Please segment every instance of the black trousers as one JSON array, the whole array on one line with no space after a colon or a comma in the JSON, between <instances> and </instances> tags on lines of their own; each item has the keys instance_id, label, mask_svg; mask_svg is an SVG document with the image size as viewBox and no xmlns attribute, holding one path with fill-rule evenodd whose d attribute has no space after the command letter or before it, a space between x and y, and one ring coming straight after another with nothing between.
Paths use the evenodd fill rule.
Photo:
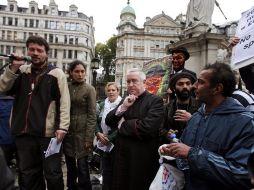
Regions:
<instances>
[{"instance_id":1,"label":"black trousers","mask_svg":"<svg viewBox=\"0 0 254 190\"><path fill-rule=\"evenodd\" d=\"M20 185L20 190L45 190L47 185L47 190L64 190L63 175L61 167L61 153L54 154L46 158L45 157L45 152L49 144L51 138L39 137L27 135L17 136L16 141L17 152L19 159ZM44 183L46 179L46 184Z\"/></svg>"},{"instance_id":2,"label":"black trousers","mask_svg":"<svg viewBox=\"0 0 254 190\"><path fill-rule=\"evenodd\" d=\"M65 159L67 168L67 184L68 190L92 190L92 188L90 178L90 174L88 165L87 156L77 159L76 158L65 155ZM78 184L77 182L78 179Z\"/></svg>"},{"instance_id":3,"label":"black trousers","mask_svg":"<svg viewBox=\"0 0 254 190\"><path fill-rule=\"evenodd\" d=\"M109 153L103 153L105 154L101 157L102 169L102 173L103 179L102 190L111 190L112 188L113 169L114 155L115 157L114 153L114 149Z\"/></svg>"}]
</instances>

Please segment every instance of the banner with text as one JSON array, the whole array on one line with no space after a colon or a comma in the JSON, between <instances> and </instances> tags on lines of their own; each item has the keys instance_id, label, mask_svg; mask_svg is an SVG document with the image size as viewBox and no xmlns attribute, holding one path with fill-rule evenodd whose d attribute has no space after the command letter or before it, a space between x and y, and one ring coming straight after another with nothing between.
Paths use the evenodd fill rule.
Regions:
<instances>
[{"instance_id":1,"label":"banner with text","mask_svg":"<svg viewBox=\"0 0 254 190\"><path fill-rule=\"evenodd\" d=\"M254 63L254 5L252 8L242 13L242 17L239 21L236 36L240 38L240 40L238 44L233 48L232 55L231 63L233 69L237 69L248 65L252 63Z\"/></svg>"}]
</instances>

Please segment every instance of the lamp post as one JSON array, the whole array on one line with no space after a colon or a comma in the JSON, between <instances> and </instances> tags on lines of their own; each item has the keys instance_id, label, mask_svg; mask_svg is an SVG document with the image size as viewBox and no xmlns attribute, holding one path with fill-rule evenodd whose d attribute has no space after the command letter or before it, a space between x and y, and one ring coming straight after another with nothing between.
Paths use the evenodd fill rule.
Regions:
<instances>
[{"instance_id":1,"label":"lamp post","mask_svg":"<svg viewBox=\"0 0 254 190\"><path fill-rule=\"evenodd\" d=\"M91 65L89 66L91 66L93 79L92 83L95 89L96 89L96 83L97 71L95 70L99 69L99 67L100 59L99 59L95 57L95 59L94 57L91 61Z\"/></svg>"}]
</instances>

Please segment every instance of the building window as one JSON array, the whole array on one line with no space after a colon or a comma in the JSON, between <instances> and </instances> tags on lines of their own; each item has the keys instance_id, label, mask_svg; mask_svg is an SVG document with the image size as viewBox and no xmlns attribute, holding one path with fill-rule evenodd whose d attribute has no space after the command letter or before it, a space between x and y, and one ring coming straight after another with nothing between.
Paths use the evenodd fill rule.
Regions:
<instances>
[{"instance_id":1,"label":"building window","mask_svg":"<svg viewBox=\"0 0 254 190\"><path fill-rule=\"evenodd\" d=\"M6 17L3 17L3 25L6 25Z\"/></svg>"},{"instance_id":2,"label":"building window","mask_svg":"<svg viewBox=\"0 0 254 190\"><path fill-rule=\"evenodd\" d=\"M16 52L16 46L13 46L12 52Z\"/></svg>"},{"instance_id":3,"label":"building window","mask_svg":"<svg viewBox=\"0 0 254 190\"><path fill-rule=\"evenodd\" d=\"M28 26L27 22L28 24L28 20L26 18L25 20L25 24L24 24L26 28Z\"/></svg>"},{"instance_id":4,"label":"building window","mask_svg":"<svg viewBox=\"0 0 254 190\"><path fill-rule=\"evenodd\" d=\"M46 19L45 24L45 29L49 28L48 27L48 21Z\"/></svg>"},{"instance_id":5,"label":"building window","mask_svg":"<svg viewBox=\"0 0 254 190\"><path fill-rule=\"evenodd\" d=\"M78 51L76 49L74 52L74 58L77 59L78 53Z\"/></svg>"},{"instance_id":6,"label":"building window","mask_svg":"<svg viewBox=\"0 0 254 190\"><path fill-rule=\"evenodd\" d=\"M39 28L39 20L36 20L36 28Z\"/></svg>"},{"instance_id":7,"label":"building window","mask_svg":"<svg viewBox=\"0 0 254 190\"><path fill-rule=\"evenodd\" d=\"M13 25L13 18L12 17L8 17L8 25L11 25L9 26Z\"/></svg>"},{"instance_id":8,"label":"building window","mask_svg":"<svg viewBox=\"0 0 254 190\"><path fill-rule=\"evenodd\" d=\"M31 13L34 14L35 12L35 7L31 7Z\"/></svg>"},{"instance_id":9,"label":"building window","mask_svg":"<svg viewBox=\"0 0 254 190\"><path fill-rule=\"evenodd\" d=\"M57 58L57 49L55 49L54 54L54 58Z\"/></svg>"},{"instance_id":10,"label":"building window","mask_svg":"<svg viewBox=\"0 0 254 190\"><path fill-rule=\"evenodd\" d=\"M75 44L78 45L78 37L75 37Z\"/></svg>"},{"instance_id":11,"label":"building window","mask_svg":"<svg viewBox=\"0 0 254 190\"><path fill-rule=\"evenodd\" d=\"M6 46L6 54L10 54L11 52L11 46Z\"/></svg>"},{"instance_id":12,"label":"building window","mask_svg":"<svg viewBox=\"0 0 254 190\"><path fill-rule=\"evenodd\" d=\"M5 39L5 30L2 30L2 39Z\"/></svg>"},{"instance_id":13,"label":"building window","mask_svg":"<svg viewBox=\"0 0 254 190\"><path fill-rule=\"evenodd\" d=\"M18 26L18 18L15 18L15 26Z\"/></svg>"},{"instance_id":14,"label":"building window","mask_svg":"<svg viewBox=\"0 0 254 190\"><path fill-rule=\"evenodd\" d=\"M64 44L67 44L68 39L66 34L65 36L64 34Z\"/></svg>"},{"instance_id":15,"label":"building window","mask_svg":"<svg viewBox=\"0 0 254 190\"><path fill-rule=\"evenodd\" d=\"M76 24L74 23L70 23L70 30L74 31L75 29L76 31Z\"/></svg>"},{"instance_id":16,"label":"building window","mask_svg":"<svg viewBox=\"0 0 254 190\"><path fill-rule=\"evenodd\" d=\"M22 47L22 54L25 55L26 53L26 47Z\"/></svg>"},{"instance_id":17,"label":"building window","mask_svg":"<svg viewBox=\"0 0 254 190\"><path fill-rule=\"evenodd\" d=\"M54 38L53 35L54 34L49 34L49 42L52 43L53 43Z\"/></svg>"},{"instance_id":18,"label":"building window","mask_svg":"<svg viewBox=\"0 0 254 190\"><path fill-rule=\"evenodd\" d=\"M48 53L49 58L52 58L52 49L50 49Z\"/></svg>"},{"instance_id":19,"label":"building window","mask_svg":"<svg viewBox=\"0 0 254 190\"><path fill-rule=\"evenodd\" d=\"M64 50L63 53L63 58L66 58L66 50Z\"/></svg>"},{"instance_id":20,"label":"building window","mask_svg":"<svg viewBox=\"0 0 254 190\"><path fill-rule=\"evenodd\" d=\"M88 52L85 52L85 59L87 62L88 56Z\"/></svg>"},{"instance_id":21,"label":"building window","mask_svg":"<svg viewBox=\"0 0 254 190\"><path fill-rule=\"evenodd\" d=\"M85 43L86 41L86 46L88 46L88 38L86 38Z\"/></svg>"},{"instance_id":22,"label":"building window","mask_svg":"<svg viewBox=\"0 0 254 190\"><path fill-rule=\"evenodd\" d=\"M58 35L55 35L55 43L58 43Z\"/></svg>"},{"instance_id":23,"label":"building window","mask_svg":"<svg viewBox=\"0 0 254 190\"><path fill-rule=\"evenodd\" d=\"M47 34L44 34L44 39L47 40Z\"/></svg>"},{"instance_id":24,"label":"building window","mask_svg":"<svg viewBox=\"0 0 254 190\"><path fill-rule=\"evenodd\" d=\"M56 29L56 22L54 21L50 21L50 29Z\"/></svg>"},{"instance_id":25,"label":"building window","mask_svg":"<svg viewBox=\"0 0 254 190\"><path fill-rule=\"evenodd\" d=\"M30 19L29 27L34 27L34 20L32 19Z\"/></svg>"},{"instance_id":26,"label":"building window","mask_svg":"<svg viewBox=\"0 0 254 190\"><path fill-rule=\"evenodd\" d=\"M34 35L32 34L34 33L30 32L28 33L29 37L32 36Z\"/></svg>"},{"instance_id":27,"label":"building window","mask_svg":"<svg viewBox=\"0 0 254 190\"><path fill-rule=\"evenodd\" d=\"M14 31L14 34L13 39L16 40L17 38L17 31Z\"/></svg>"},{"instance_id":28,"label":"building window","mask_svg":"<svg viewBox=\"0 0 254 190\"><path fill-rule=\"evenodd\" d=\"M72 50L68 50L68 58L71 59L72 59Z\"/></svg>"},{"instance_id":29,"label":"building window","mask_svg":"<svg viewBox=\"0 0 254 190\"><path fill-rule=\"evenodd\" d=\"M7 31L7 40L12 40L12 31Z\"/></svg>"},{"instance_id":30,"label":"building window","mask_svg":"<svg viewBox=\"0 0 254 190\"><path fill-rule=\"evenodd\" d=\"M74 36L69 36L69 44L74 44Z\"/></svg>"},{"instance_id":31,"label":"building window","mask_svg":"<svg viewBox=\"0 0 254 190\"><path fill-rule=\"evenodd\" d=\"M12 3L10 6L10 11L13 12L14 10L14 5Z\"/></svg>"},{"instance_id":32,"label":"building window","mask_svg":"<svg viewBox=\"0 0 254 190\"><path fill-rule=\"evenodd\" d=\"M86 29L85 32L89 34L90 27L88 26L90 25L86 25Z\"/></svg>"},{"instance_id":33,"label":"building window","mask_svg":"<svg viewBox=\"0 0 254 190\"><path fill-rule=\"evenodd\" d=\"M65 25L65 30L70 30L70 23L66 22Z\"/></svg>"},{"instance_id":34,"label":"building window","mask_svg":"<svg viewBox=\"0 0 254 190\"><path fill-rule=\"evenodd\" d=\"M3 54L4 52L4 45L1 45L1 50L0 50Z\"/></svg>"},{"instance_id":35,"label":"building window","mask_svg":"<svg viewBox=\"0 0 254 190\"><path fill-rule=\"evenodd\" d=\"M26 41L27 37L27 32L24 32L23 35L23 40Z\"/></svg>"},{"instance_id":36,"label":"building window","mask_svg":"<svg viewBox=\"0 0 254 190\"><path fill-rule=\"evenodd\" d=\"M76 30L79 31L80 31L81 28L79 23L76 23Z\"/></svg>"}]
</instances>

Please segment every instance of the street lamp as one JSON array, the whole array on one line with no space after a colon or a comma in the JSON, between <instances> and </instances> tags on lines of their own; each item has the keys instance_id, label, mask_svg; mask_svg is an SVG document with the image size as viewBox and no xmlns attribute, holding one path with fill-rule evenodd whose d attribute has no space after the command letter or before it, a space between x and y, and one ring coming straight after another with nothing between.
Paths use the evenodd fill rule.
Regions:
<instances>
[{"instance_id":1,"label":"street lamp","mask_svg":"<svg viewBox=\"0 0 254 190\"><path fill-rule=\"evenodd\" d=\"M96 83L97 71L95 70L99 69L99 67L100 59L99 59L95 57L95 59L94 57L91 61L91 65L90 66L92 70L93 82L92 82L95 89L96 89Z\"/></svg>"}]
</instances>

